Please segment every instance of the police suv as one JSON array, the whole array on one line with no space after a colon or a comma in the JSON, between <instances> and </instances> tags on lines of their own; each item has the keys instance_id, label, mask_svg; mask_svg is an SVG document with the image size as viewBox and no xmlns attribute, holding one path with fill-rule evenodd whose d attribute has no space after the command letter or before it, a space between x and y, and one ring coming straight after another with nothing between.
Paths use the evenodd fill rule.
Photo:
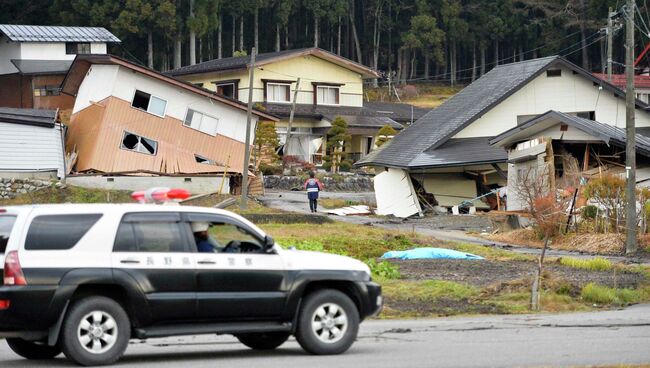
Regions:
<instances>
[{"instance_id":1,"label":"police suv","mask_svg":"<svg viewBox=\"0 0 650 368\"><path fill-rule=\"evenodd\" d=\"M312 354L338 354L346 351L356 338L360 321L379 312L383 303L380 286L372 282L368 267L360 261L336 255L283 249L261 230L243 217L224 210L184 206L162 206L143 204L111 204L89 205L63 204L24 206L0 208L0 264L4 264L4 281L0 289L0 334L15 353L28 359L51 359L63 352L67 358L81 365L101 365L114 363L123 355L130 339L202 334L232 334L242 343L253 349L275 349L293 334L303 349Z\"/></svg>"}]
</instances>

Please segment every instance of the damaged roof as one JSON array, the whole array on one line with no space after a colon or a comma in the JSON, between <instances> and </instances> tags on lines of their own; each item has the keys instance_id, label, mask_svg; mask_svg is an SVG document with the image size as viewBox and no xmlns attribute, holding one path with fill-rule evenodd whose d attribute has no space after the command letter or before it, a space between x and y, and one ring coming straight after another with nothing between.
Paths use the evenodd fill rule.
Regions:
<instances>
[{"instance_id":1,"label":"damaged roof","mask_svg":"<svg viewBox=\"0 0 650 368\"><path fill-rule=\"evenodd\" d=\"M411 124L422 117L431 110L429 109L417 107L406 103L382 102L377 101L373 102L364 102L364 108L373 111L378 116L385 116L403 124Z\"/></svg>"},{"instance_id":2,"label":"damaged roof","mask_svg":"<svg viewBox=\"0 0 650 368\"><path fill-rule=\"evenodd\" d=\"M400 168L431 168L440 166L438 161L432 159L431 153L442 146L459 132L551 67L563 66L601 86L620 97L624 97L624 91L594 76L590 73L559 56L550 56L542 58L497 66L462 90L437 108L432 110L379 149L374 151L357 162L354 166L382 166ZM646 103L636 100L637 107L645 109L649 108ZM490 147L486 139L484 149L489 151ZM468 155L468 160L474 159Z\"/></svg>"},{"instance_id":3,"label":"damaged roof","mask_svg":"<svg viewBox=\"0 0 650 368\"><path fill-rule=\"evenodd\" d=\"M33 75L44 74L48 75L57 74L66 74L72 64L72 60L33 60L15 59L11 59L12 64L18 69L21 74L26 75Z\"/></svg>"},{"instance_id":4,"label":"damaged roof","mask_svg":"<svg viewBox=\"0 0 650 368\"><path fill-rule=\"evenodd\" d=\"M354 127L380 128L385 125L389 125L398 130L403 129L403 125L397 122L391 117L378 113L371 109L365 107L343 106L334 106L307 104L295 104L294 117L314 119L324 119L332 121L339 116L345 119L349 126ZM292 104L263 103L264 108L268 112L283 118L289 118Z\"/></svg>"},{"instance_id":5,"label":"damaged roof","mask_svg":"<svg viewBox=\"0 0 650 368\"><path fill-rule=\"evenodd\" d=\"M490 144L501 147L508 146L520 141L527 140L533 135L560 123L571 126L603 141L604 143L624 147L626 143L626 129L571 115L557 111L551 110L525 122L516 127L509 130L490 140ZM635 135L637 150L645 156L650 157L650 138L638 133Z\"/></svg>"},{"instance_id":6,"label":"damaged roof","mask_svg":"<svg viewBox=\"0 0 650 368\"><path fill-rule=\"evenodd\" d=\"M117 65L148 76L200 95L210 98L212 100L223 103L242 110L247 110L247 104L235 99L227 97L185 81L180 80L160 73L156 71L134 63L113 55L103 54L84 54L82 55L77 55L72 64L61 85L61 89L63 93L76 97L79 88L92 64ZM278 117L260 109L253 108L253 114L272 121L279 121Z\"/></svg>"},{"instance_id":7,"label":"damaged roof","mask_svg":"<svg viewBox=\"0 0 650 368\"><path fill-rule=\"evenodd\" d=\"M375 78L380 76L375 70L368 67L341 56L319 48L310 47L298 49L286 50L275 52L263 53L256 55L255 65L259 67L266 64L300 56L312 55L355 71L367 78ZM228 71L243 69L247 69L251 62L251 55L233 57L211 60L193 65L186 66L167 72L166 75L177 76Z\"/></svg>"},{"instance_id":8,"label":"damaged roof","mask_svg":"<svg viewBox=\"0 0 650 368\"><path fill-rule=\"evenodd\" d=\"M0 122L18 124L53 128L55 124L57 116L57 110L37 109L15 108L0 107Z\"/></svg>"},{"instance_id":9,"label":"damaged roof","mask_svg":"<svg viewBox=\"0 0 650 368\"><path fill-rule=\"evenodd\" d=\"M20 42L92 42L121 43L120 39L115 36L103 27L54 26L20 25L0 24L0 32L6 35L11 41Z\"/></svg>"}]
</instances>

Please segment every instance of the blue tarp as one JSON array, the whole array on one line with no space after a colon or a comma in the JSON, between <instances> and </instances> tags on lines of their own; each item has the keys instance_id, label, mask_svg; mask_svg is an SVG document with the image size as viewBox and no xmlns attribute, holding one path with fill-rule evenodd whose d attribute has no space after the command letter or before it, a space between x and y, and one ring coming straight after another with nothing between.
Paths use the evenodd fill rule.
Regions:
<instances>
[{"instance_id":1,"label":"blue tarp","mask_svg":"<svg viewBox=\"0 0 650 368\"><path fill-rule=\"evenodd\" d=\"M453 259L476 260L480 260L484 259L483 257L471 254L443 248L416 248L411 250L401 251L390 251L385 253L381 258L387 259L388 258L392 258L408 260L417 259Z\"/></svg>"}]
</instances>

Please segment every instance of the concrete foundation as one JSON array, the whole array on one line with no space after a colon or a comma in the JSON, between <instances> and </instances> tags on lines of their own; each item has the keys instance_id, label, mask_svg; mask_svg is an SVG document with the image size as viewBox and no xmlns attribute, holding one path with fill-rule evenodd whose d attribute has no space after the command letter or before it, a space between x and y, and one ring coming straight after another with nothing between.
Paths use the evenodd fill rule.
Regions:
<instances>
[{"instance_id":1,"label":"concrete foundation","mask_svg":"<svg viewBox=\"0 0 650 368\"><path fill-rule=\"evenodd\" d=\"M183 188L194 194L200 194L216 192L221 190L221 193L226 194L230 192L229 181L229 177L215 176L180 176L176 177L166 176L69 176L67 179L67 184L87 188L111 190L145 190L149 188L156 187ZM224 181L222 186L222 180Z\"/></svg>"}]
</instances>

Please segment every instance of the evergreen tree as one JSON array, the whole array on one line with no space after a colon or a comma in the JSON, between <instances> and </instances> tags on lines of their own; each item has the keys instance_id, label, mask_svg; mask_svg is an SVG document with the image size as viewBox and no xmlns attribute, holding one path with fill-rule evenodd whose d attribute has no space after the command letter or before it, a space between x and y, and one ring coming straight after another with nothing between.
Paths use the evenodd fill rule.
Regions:
<instances>
[{"instance_id":1,"label":"evergreen tree","mask_svg":"<svg viewBox=\"0 0 650 368\"><path fill-rule=\"evenodd\" d=\"M332 126L327 133L326 151L327 153L324 159L324 163L323 165L325 169L330 169L332 173L336 173L341 169L348 169L351 167L351 163L346 157L345 149L350 147L351 136L348 132L348 126L346 121L340 117L336 117L332 123Z\"/></svg>"},{"instance_id":2,"label":"evergreen tree","mask_svg":"<svg viewBox=\"0 0 650 368\"><path fill-rule=\"evenodd\" d=\"M396 135L397 135L397 131L391 126L387 124L382 127L378 132L376 137L375 144L377 147L381 147L381 146L389 141Z\"/></svg>"}]
</instances>

